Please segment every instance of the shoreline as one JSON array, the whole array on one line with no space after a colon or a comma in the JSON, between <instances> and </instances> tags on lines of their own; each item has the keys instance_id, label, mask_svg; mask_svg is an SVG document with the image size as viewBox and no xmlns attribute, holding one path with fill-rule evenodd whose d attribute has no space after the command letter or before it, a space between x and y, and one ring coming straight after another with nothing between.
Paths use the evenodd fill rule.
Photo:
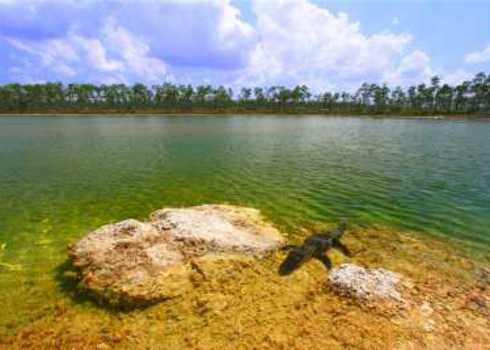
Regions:
<instances>
[{"instance_id":1,"label":"shoreline","mask_svg":"<svg viewBox=\"0 0 490 350\"><path fill-rule=\"evenodd\" d=\"M119 112L96 112L82 113L84 112L72 113L44 112L40 113L10 113L0 112L0 118L11 117L231 117L235 116L250 117L272 116L277 117L315 117L338 118L357 118L380 119L402 119L425 120L467 120L490 121L490 115L483 115L479 114L473 115L456 114L452 115L415 115L393 114L330 114L308 113L260 112L188 112L165 113L153 112L133 112L129 113Z\"/></svg>"}]
</instances>

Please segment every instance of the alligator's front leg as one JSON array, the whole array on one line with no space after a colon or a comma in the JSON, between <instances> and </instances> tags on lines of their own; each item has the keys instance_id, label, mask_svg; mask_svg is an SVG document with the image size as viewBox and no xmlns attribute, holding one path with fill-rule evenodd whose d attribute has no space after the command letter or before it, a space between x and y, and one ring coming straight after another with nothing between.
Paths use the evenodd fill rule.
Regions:
<instances>
[{"instance_id":1,"label":"alligator's front leg","mask_svg":"<svg viewBox=\"0 0 490 350\"><path fill-rule=\"evenodd\" d=\"M313 257L320 261L324 265L327 270L330 270L332 268L332 264L330 259L325 255L316 255Z\"/></svg>"},{"instance_id":2,"label":"alligator's front leg","mask_svg":"<svg viewBox=\"0 0 490 350\"><path fill-rule=\"evenodd\" d=\"M341 242L339 240L335 240L333 246L335 248L342 252L345 256L350 257L354 256L353 255L351 251Z\"/></svg>"}]
</instances>

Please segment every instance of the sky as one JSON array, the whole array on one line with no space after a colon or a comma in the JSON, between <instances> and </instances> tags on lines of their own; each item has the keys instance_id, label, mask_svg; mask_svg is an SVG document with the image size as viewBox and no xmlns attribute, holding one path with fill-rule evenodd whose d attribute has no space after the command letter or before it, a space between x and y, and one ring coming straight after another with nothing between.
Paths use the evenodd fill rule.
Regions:
<instances>
[{"instance_id":1,"label":"sky","mask_svg":"<svg viewBox=\"0 0 490 350\"><path fill-rule=\"evenodd\" d=\"M87 82L101 84L141 82L150 85L168 81L180 84L208 84L235 87L307 84L314 91L355 89L365 82L405 86L429 81L433 75L440 75L443 81L453 84L470 78L479 71L490 72L490 0L457 1L423 0L202 0L0 0L0 83L60 81L65 82Z\"/></svg>"}]
</instances>

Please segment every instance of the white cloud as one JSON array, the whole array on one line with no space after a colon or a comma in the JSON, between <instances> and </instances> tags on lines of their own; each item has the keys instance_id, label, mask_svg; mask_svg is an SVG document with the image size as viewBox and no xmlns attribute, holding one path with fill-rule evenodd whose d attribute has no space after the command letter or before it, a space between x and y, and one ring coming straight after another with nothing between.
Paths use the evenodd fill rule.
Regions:
<instances>
[{"instance_id":1,"label":"white cloud","mask_svg":"<svg viewBox=\"0 0 490 350\"><path fill-rule=\"evenodd\" d=\"M478 64L490 62L490 43L486 48L480 51L476 51L468 54L465 57L465 63Z\"/></svg>"},{"instance_id":2,"label":"white cloud","mask_svg":"<svg viewBox=\"0 0 490 350\"><path fill-rule=\"evenodd\" d=\"M464 81L472 80L474 76L474 73L469 72L465 70L459 69L458 70L452 71L442 71L440 74L442 78L441 80L442 82L453 86L461 83Z\"/></svg>"},{"instance_id":3,"label":"white cloud","mask_svg":"<svg viewBox=\"0 0 490 350\"><path fill-rule=\"evenodd\" d=\"M74 35L69 38L68 42L71 42L74 46L78 46L84 50L86 54L86 58L88 63L92 65L94 68L103 72L109 72L123 69L123 62L116 60L107 58L106 50L102 43L99 39L93 39L82 37L83 36Z\"/></svg>"},{"instance_id":4,"label":"white cloud","mask_svg":"<svg viewBox=\"0 0 490 350\"><path fill-rule=\"evenodd\" d=\"M428 81L434 74L430 65L430 57L424 52L420 50L416 50L403 57L397 68L393 71L386 73L385 80L386 80L395 85L407 86L408 85L420 83Z\"/></svg>"},{"instance_id":5,"label":"white cloud","mask_svg":"<svg viewBox=\"0 0 490 350\"><path fill-rule=\"evenodd\" d=\"M21 59L21 64L16 67L12 67L17 76L22 68L27 71L21 75L25 77L32 75L30 71L34 71L39 72L42 67L52 71L61 78L70 78L76 75L75 70L69 64L78 60L78 55L74 48L65 41L56 39L40 43L17 39L7 38L6 41L14 47L29 54L33 57L39 60L37 65L33 64L32 59ZM40 80L34 78L32 80Z\"/></svg>"},{"instance_id":6,"label":"white cloud","mask_svg":"<svg viewBox=\"0 0 490 350\"><path fill-rule=\"evenodd\" d=\"M228 0L154 0L119 2L88 1L24 0L8 2L0 0L0 34L20 55L18 68L24 68L27 76L37 79L49 80L64 79L99 82L130 82L139 81L150 83L172 79L176 82L195 83L209 82L234 86L249 85L283 85L306 84L316 90L328 89L350 89L358 87L362 82L384 82L403 85L427 79L433 71L428 54L411 47L412 35L386 32L367 34L361 30L361 25L342 13L334 13L307 0L252 0L256 20L253 25L242 20L239 9ZM26 9L24 16L14 21L11 16ZM26 66L24 57L32 64Z\"/></svg>"},{"instance_id":7,"label":"white cloud","mask_svg":"<svg viewBox=\"0 0 490 350\"><path fill-rule=\"evenodd\" d=\"M130 33L120 27L108 24L100 38L90 38L75 34L70 34L62 39L54 39L39 41L17 40L9 39L9 43L18 49L30 54L33 58L38 60L39 67L35 67L36 74L51 73L58 79L65 79L88 74L88 78L96 82L100 82L109 80L126 81L125 76L131 76L136 80L150 82L164 79L167 72L167 65L161 60L148 55L149 48ZM23 68L32 70L33 66L31 65Z\"/></svg>"},{"instance_id":8,"label":"white cloud","mask_svg":"<svg viewBox=\"0 0 490 350\"><path fill-rule=\"evenodd\" d=\"M138 2L127 2L113 14L119 24L136 35L144 36L152 54L163 59L171 65L177 65L216 68L226 70L230 70L242 68L248 64L249 53L256 43L255 30L251 25L241 19L239 9L233 6L229 0L188 0L184 1L172 0L146 0L143 5Z\"/></svg>"},{"instance_id":9,"label":"white cloud","mask_svg":"<svg viewBox=\"0 0 490 350\"><path fill-rule=\"evenodd\" d=\"M42 65L46 71L36 69L36 74L51 77L62 79L74 76L73 69L77 72L76 77L83 80L92 79L99 81L124 77L126 81L140 80L146 82L161 81L168 76L169 65L208 68L220 70L235 70L247 66L251 49L255 44L255 30L251 25L241 20L239 10L227 0L149 0L142 2L65 1L61 2L50 0L20 0L16 2L0 3L0 37L6 38L8 43ZM12 16L23 11L25 15L13 21ZM74 52L70 57L63 57L63 52ZM61 46L65 46L66 50L61 50Z\"/></svg>"},{"instance_id":10,"label":"white cloud","mask_svg":"<svg viewBox=\"0 0 490 350\"><path fill-rule=\"evenodd\" d=\"M106 44L109 49L119 53L124 62L126 68L146 81L154 81L165 76L167 72L167 68L164 61L155 57L149 56L150 47L146 44L142 38L138 38L123 27L117 25L114 21L110 20L104 28L104 37L106 40Z\"/></svg>"},{"instance_id":11,"label":"white cloud","mask_svg":"<svg viewBox=\"0 0 490 350\"><path fill-rule=\"evenodd\" d=\"M130 75L133 79L148 82L154 82L164 80L167 72L167 66L162 60L149 55L149 47L144 42L122 27L118 26L112 19L108 19L97 39L70 32L60 39L32 40L7 38L7 42L16 48L29 54L35 59L39 60L39 67L24 64L13 72L18 72L20 68L27 70L34 70L30 76L41 75L48 72L52 73L59 79L68 79L83 75L95 82L127 82Z\"/></svg>"},{"instance_id":12,"label":"white cloud","mask_svg":"<svg viewBox=\"0 0 490 350\"><path fill-rule=\"evenodd\" d=\"M64 55L60 55L50 50L57 42L50 41L37 43L29 42L25 42L21 45L29 52L35 52L34 57L39 59L38 66L23 67L27 70L35 68L33 73L41 76L48 73L54 74L57 79L67 79L74 78L85 75L86 77L81 81L86 81L101 82L107 80L110 76L113 81L115 76L121 77L118 81L122 82L128 81L123 77L131 75L136 80L140 80L148 82L164 79L166 71L166 66L161 60L146 56L144 52L135 50L135 46L127 46L125 51L118 51L113 54L118 58L107 58L105 49L103 45L110 45L106 42L102 42L97 39L90 39L78 36L71 36L62 42L72 51L75 52L75 56L69 58Z\"/></svg>"},{"instance_id":13,"label":"white cloud","mask_svg":"<svg viewBox=\"0 0 490 350\"><path fill-rule=\"evenodd\" d=\"M373 81L378 82L392 75L399 69L398 64L412 39L408 34L383 33L368 35L362 33L358 22L351 21L345 13L335 14L306 0L290 0L278 1L256 0L253 4L258 23L256 27L259 43L252 54L251 65L242 78L243 82L254 84L288 84L305 83L318 90L327 87L348 88L359 85L364 81Z\"/></svg>"}]
</instances>

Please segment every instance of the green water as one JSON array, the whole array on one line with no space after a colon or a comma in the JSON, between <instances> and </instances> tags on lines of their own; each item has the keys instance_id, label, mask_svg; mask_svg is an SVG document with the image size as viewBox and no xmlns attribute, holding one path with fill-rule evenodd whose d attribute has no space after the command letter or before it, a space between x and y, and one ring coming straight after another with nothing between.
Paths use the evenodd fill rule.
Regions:
<instances>
[{"instance_id":1,"label":"green water","mask_svg":"<svg viewBox=\"0 0 490 350\"><path fill-rule=\"evenodd\" d=\"M57 269L65 260L66 245L101 225L130 217L143 218L156 208L224 202L258 208L286 232L315 221L333 221L343 216L358 224L378 223L443 236L461 239L487 249L490 244L490 123L482 121L467 121L302 117L263 117L0 117L0 299L3 303L0 318L0 335L43 315L52 303L67 297L56 275Z\"/></svg>"}]
</instances>

